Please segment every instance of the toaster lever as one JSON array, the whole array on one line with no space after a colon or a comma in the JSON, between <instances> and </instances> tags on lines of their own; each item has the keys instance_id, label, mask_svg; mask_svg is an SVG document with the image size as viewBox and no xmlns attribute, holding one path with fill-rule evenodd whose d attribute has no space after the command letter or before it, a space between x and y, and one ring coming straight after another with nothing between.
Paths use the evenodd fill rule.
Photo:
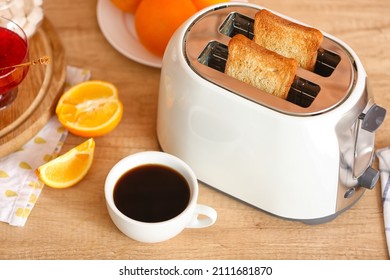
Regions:
<instances>
[{"instance_id":1,"label":"toaster lever","mask_svg":"<svg viewBox=\"0 0 390 280\"><path fill-rule=\"evenodd\" d=\"M359 116L356 125L356 134L355 139L353 171L353 176L362 180L362 184L368 186L372 185L368 182L372 179L364 177L367 176L372 176L373 171L369 169L371 165L373 160L374 148L374 133L379 127L382 123L385 117L386 113L385 109L373 103L370 102ZM368 173L365 175L363 174Z\"/></svg>"},{"instance_id":2,"label":"toaster lever","mask_svg":"<svg viewBox=\"0 0 390 280\"><path fill-rule=\"evenodd\" d=\"M368 111L366 113L362 113L359 117L362 121L362 126L361 124L362 129L364 129L370 132L375 132L379 127L382 123L385 117L386 113L386 109L375 104L374 105L370 107Z\"/></svg>"},{"instance_id":3,"label":"toaster lever","mask_svg":"<svg viewBox=\"0 0 390 280\"><path fill-rule=\"evenodd\" d=\"M369 189L373 189L377 182L379 178L379 171L371 167L368 167L364 173L358 178L358 182L359 186Z\"/></svg>"}]
</instances>

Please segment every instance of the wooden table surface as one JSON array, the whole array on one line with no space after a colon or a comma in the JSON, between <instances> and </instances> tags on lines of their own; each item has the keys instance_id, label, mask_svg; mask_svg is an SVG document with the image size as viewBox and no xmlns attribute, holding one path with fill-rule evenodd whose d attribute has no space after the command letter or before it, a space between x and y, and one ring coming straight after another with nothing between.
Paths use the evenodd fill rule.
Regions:
<instances>
[{"instance_id":1,"label":"wooden table surface","mask_svg":"<svg viewBox=\"0 0 390 280\"><path fill-rule=\"evenodd\" d=\"M156 107L159 87L160 69L148 67L128 59L116 51L102 35L97 22L96 11L97 1L50 0L44 1L45 15L55 27L63 42L68 64L91 69L93 79L107 80L117 85L124 104L124 116L118 127L112 133L96 139L96 151L92 168L84 180L75 187L61 190L44 188L24 228L13 227L4 223L0 223L0 259L388 259L379 184L371 191L367 191L361 200L350 209L329 223L313 226L281 219L271 216L202 184L200 188L199 202L213 206L218 211L219 217L215 225L206 229L186 229L178 236L166 242L155 244L144 244L131 240L117 230L107 214L103 192L105 178L110 169L118 160L132 153L148 150L160 150L156 135ZM390 43L390 4L388 0L325 0L321 1L299 0L253 0L253 2L302 21L338 37L351 46L361 59L367 72L376 103L390 109L390 54L388 50ZM386 118L376 137L376 149L390 145L390 118ZM86 140L69 134L63 152Z\"/></svg>"}]
</instances>

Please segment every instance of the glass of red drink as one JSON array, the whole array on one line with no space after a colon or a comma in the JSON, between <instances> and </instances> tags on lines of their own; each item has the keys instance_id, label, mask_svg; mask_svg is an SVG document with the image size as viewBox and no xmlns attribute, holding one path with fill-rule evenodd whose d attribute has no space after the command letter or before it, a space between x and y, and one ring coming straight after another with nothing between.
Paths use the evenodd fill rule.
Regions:
<instances>
[{"instance_id":1,"label":"glass of red drink","mask_svg":"<svg viewBox=\"0 0 390 280\"><path fill-rule=\"evenodd\" d=\"M28 66L16 67L9 67L11 66L17 65L28 61L29 57L29 50L28 39L22 28L12 21L0 16L0 110L4 109L12 103L16 97L18 90L18 86L23 80L27 74L29 68ZM7 67L9 68L1 70L1 69Z\"/></svg>"}]
</instances>

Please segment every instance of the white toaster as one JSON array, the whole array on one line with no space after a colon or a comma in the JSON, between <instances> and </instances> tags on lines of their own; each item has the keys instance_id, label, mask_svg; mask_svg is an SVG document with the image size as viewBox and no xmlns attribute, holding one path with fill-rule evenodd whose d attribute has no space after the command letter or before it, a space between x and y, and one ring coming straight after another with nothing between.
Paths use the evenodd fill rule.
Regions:
<instances>
[{"instance_id":1,"label":"white toaster","mask_svg":"<svg viewBox=\"0 0 390 280\"><path fill-rule=\"evenodd\" d=\"M181 158L193 168L200 181L240 200L274 215L310 224L323 223L331 220L358 201L366 189L373 189L378 179L378 171L371 167L374 159L374 133L383 121L386 113L385 109L373 103L368 93L366 72L354 51L342 41L324 32L324 39L319 51L314 72L299 68L286 101L223 74L228 53L227 44L231 37L238 33L253 39L253 19L256 12L264 8L257 5L231 2L211 6L194 15L176 31L170 41L163 58L158 105L157 128L158 140L163 150ZM295 20L274 12L280 16L296 22Z\"/></svg>"}]
</instances>

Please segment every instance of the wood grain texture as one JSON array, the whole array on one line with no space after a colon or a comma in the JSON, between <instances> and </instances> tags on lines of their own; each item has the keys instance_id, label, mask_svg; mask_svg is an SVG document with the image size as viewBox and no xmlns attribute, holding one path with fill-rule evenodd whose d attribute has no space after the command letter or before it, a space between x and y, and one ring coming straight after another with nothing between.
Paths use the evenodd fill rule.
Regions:
<instances>
[{"instance_id":1,"label":"wood grain texture","mask_svg":"<svg viewBox=\"0 0 390 280\"><path fill-rule=\"evenodd\" d=\"M206 229L186 229L178 236L166 242L151 245L139 243L128 238L118 231L110 219L106 209L103 191L105 178L111 167L120 159L135 152L147 150L159 150L156 134L156 115L160 70L141 65L126 58L113 49L99 30L96 18L96 1L51 0L44 2L46 16L53 24L63 43L66 54L66 61L71 65L88 68L92 71L92 78L106 80L116 84L124 104L124 113L122 121L114 131L96 140L95 158L91 170L83 181L73 188L58 190L45 187L24 228L16 228L0 223L0 259L305 259L388 259L379 184L371 191L367 191L358 203L334 220L326 224L310 226L273 217L224 194L208 186L201 184L198 202L214 206L219 215L216 225ZM253 2L305 22L344 40L360 57L368 74L373 95L378 104L390 108L390 54L387 49L390 44L390 5L384 0L347 0L343 1L329 0L318 1L302 0L251 0ZM390 145L390 121L388 116L377 134L376 143L378 148ZM63 152L86 140L69 134Z\"/></svg>"},{"instance_id":2,"label":"wood grain texture","mask_svg":"<svg viewBox=\"0 0 390 280\"><path fill-rule=\"evenodd\" d=\"M54 113L55 106L62 91L64 85L66 74L66 67L64 59L64 50L60 41L54 29L48 20L45 19L35 35L29 41L30 58L33 59L46 55L50 57L51 61L49 65L45 66L31 66L27 75L19 87L18 95L14 102L8 107L0 112L0 157L8 154L18 149L36 134L48 121Z\"/></svg>"}]
</instances>

